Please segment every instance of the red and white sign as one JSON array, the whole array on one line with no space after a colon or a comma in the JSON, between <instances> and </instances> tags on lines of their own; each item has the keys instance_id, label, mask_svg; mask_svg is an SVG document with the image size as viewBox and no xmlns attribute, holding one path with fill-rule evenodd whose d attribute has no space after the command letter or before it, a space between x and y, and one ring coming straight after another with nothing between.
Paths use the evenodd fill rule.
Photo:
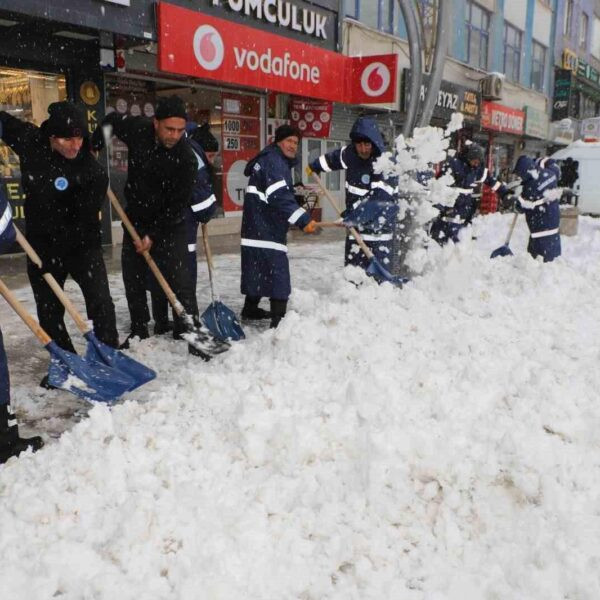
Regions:
<instances>
[{"instance_id":1,"label":"red and white sign","mask_svg":"<svg viewBox=\"0 0 600 600\"><path fill-rule=\"evenodd\" d=\"M317 138L329 138L333 107L332 101L321 101L312 99L294 98L291 100L290 113L290 119L293 126L297 127L303 136Z\"/></svg>"},{"instance_id":2,"label":"red and white sign","mask_svg":"<svg viewBox=\"0 0 600 600\"><path fill-rule=\"evenodd\" d=\"M352 66L350 80L355 89L353 91L353 103L359 104L395 102L396 85L397 55L380 55L379 56L357 57L352 58Z\"/></svg>"},{"instance_id":3,"label":"red and white sign","mask_svg":"<svg viewBox=\"0 0 600 600\"><path fill-rule=\"evenodd\" d=\"M158 32L159 36L158 65L164 71L252 87L347 103L370 103L391 102L395 99L397 55L353 58L290 39L166 3L160 2L158 6Z\"/></svg>"},{"instance_id":4,"label":"red and white sign","mask_svg":"<svg viewBox=\"0 0 600 600\"><path fill-rule=\"evenodd\" d=\"M525 114L523 111L487 101L482 102L481 119L481 127L490 130L520 135L524 134Z\"/></svg>"},{"instance_id":5,"label":"red and white sign","mask_svg":"<svg viewBox=\"0 0 600 600\"><path fill-rule=\"evenodd\" d=\"M222 143L221 148L223 172L223 208L226 214L235 214L242 210L244 194L248 179L244 174L244 170L248 161L260 151L260 101L257 96L222 93Z\"/></svg>"}]
</instances>

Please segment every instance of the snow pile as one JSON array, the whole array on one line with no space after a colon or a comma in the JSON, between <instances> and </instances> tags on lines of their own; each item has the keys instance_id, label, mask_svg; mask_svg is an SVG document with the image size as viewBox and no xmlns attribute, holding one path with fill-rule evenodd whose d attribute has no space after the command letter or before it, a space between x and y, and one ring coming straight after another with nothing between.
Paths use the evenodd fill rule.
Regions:
<instances>
[{"instance_id":1,"label":"snow pile","mask_svg":"<svg viewBox=\"0 0 600 600\"><path fill-rule=\"evenodd\" d=\"M150 339L135 346L134 354L159 371L158 384L113 409L99 406L54 445L0 468L0 576L4 597L14 600L61 599L349 600L584 599L600 597L599 428L597 398L600 387L599 353L600 265L600 225L584 218L579 237L564 240L565 257L547 266L524 254L526 228L521 221L511 244L516 257L489 261L490 250L501 244L510 218L494 215L476 221L477 240L435 250L435 267L402 290L366 280L358 287L346 281L340 269L342 245L319 246L319 262L304 266L305 248L293 247L292 262L295 290L290 313L275 332L247 328L248 339L208 364L170 352Z\"/></svg>"}]
</instances>

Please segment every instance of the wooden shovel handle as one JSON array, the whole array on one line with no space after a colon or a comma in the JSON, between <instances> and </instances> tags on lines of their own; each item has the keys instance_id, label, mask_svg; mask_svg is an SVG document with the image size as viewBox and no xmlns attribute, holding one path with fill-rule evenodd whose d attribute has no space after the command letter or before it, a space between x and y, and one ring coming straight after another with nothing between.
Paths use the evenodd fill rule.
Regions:
<instances>
[{"instance_id":1,"label":"wooden shovel handle","mask_svg":"<svg viewBox=\"0 0 600 600\"><path fill-rule=\"evenodd\" d=\"M213 261L212 254L208 237L208 227L206 223L202 223L201 226L203 245L209 270L209 273L212 279L212 270L214 269L214 265Z\"/></svg>"},{"instance_id":2,"label":"wooden shovel handle","mask_svg":"<svg viewBox=\"0 0 600 600\"><path fill-rule=\"evenodd\" d=\"M8 303L19 316L43 345L45 346L52 341L48 335L39 324L29 313L8 287L4 283L0 278L0 294L5 298Z\"/></svg>"},{"instance_id":3,"label":"wooden shovel handle","mask_svg":"<svg viewBox=\"0 0 600 600\"><path fill-rule=\"evenodd\" d=\"M509 244L518 219L519 214L517 211L514 216L506 238L505 245L506 246Z\"/></svg>"},{"instance_id":4,"label":"wooden shovel handle","mask_svg":"<svg viewBox=\"0 0 600 600\"><path fill-rule=\"evenodd\" d=\"M316 222L316 226L323 228L343 228L346 226L341 222Z\"/></svg>"},{"instance_id":5,"label":"wooden shovel handle","mask_svg":"<svg viewBox=\"0 0 600 600\"><path fill-rule=\"evenodd\" d=\"M333 208L341 218L342 215L334 199L324 185L319 175L313 172L312 177L328 200ZM360 235L354 227L349 227L348 230L359 246L367 258L371 260L374 256Z\"/></svg>"},{"instance_id":6,"label":"wooden shovel handle","mask_svg":"<svg viewBox=\"0 0 600 600\"><path fill-rule=\"evenodd\" d=\"M185 312L184 309L148 251L144 251L142 254L147 263L177 315L180 316ZM109 186L107 194L112 205L121 219L133 241L141 242L141 239L122 207L119 201Z\"/></svg>"},{"instance_id":7,"label":"wooden shovel handle","mask_svg":"<svg viewBox=\"0 0 600 600\"><path fill-rule=\"evenodd\" d=\"M42 272L42 276L65 308L75 323L80 332L84 334L89 332L90 328L65 293L51 273L46 272ZM38 268L42 269L42 262L39 256L23 235L16 225L13 225L16 232L16 238L18 243L22 248L30 259Z\"/></svg>"}]
</instances>

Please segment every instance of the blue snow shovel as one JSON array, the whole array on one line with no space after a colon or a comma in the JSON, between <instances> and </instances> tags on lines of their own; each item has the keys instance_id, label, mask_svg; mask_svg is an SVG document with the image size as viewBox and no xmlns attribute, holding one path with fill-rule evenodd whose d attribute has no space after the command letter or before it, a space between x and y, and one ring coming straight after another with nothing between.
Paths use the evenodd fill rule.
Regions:
<instances>
[{"instance_id":1,"label":"blue snow shovel","mask_svg":"<svg viewBox=\"0 0 600 600\"><path fill-rule=\"evenodd\" d=\"M202 230L203 243L205 252L208 269L211 294L211 303L202 314L201 319L212 334L218 339L225 341L227 340L238 341L245 338L245 335L237 317L234 312L220 301L215 300L215 296L213 278L213 272L214 268L208 236L207 225L203 223L201 226Z\"/></svg>"},{"instance_id":2,"label":"blue snow shovel","mask_svg":"<svg viewBox=\"0 0 600 600\"><path fill-rule=\"evenodd\" d=\"M396 286L400 287L409 281L407 278L392 275L377 259L354 227L347 227L350 233L368 259L369 263L366 270L367 274L371 276L379 283L388 282ZM313 178L323 192L333 208L341 218L341 213L329 191L325 187L321 179L314 171L312 174Z\"/></svg>"},{"instance_id":3,"label":"blue snow shovel","mask_svg":"<svg viewBox=\"0 0 600 600\"><path fill-rule=\"evenodd\" d=\"M0 293L49 352L51 357L48 374L48 383L55 387L63 389L87 400L106 402L114 402L124 393L130 390L134 384L131 378L124 373L95 361L80 357L59 347L48 335L22 305L0 278Z\"/></svg>"},{"instance_id":4,"label":"blue snow shovel","mask_svg":"<svg viewBox=\"0 0 600 600\"><path fill-rule=\"evenodd\" d=\"M515 213L514 217L508 232L504 245L496 249L491 253L490 258L491 259L498 257L512 256L513 254L509 246L510 240L512 236L519 214L520 213Z\"/></svg>"},{"instance_id":5,"label":"blue snow shovel","mask_svg":"<svg viewBox=\"0 0 600 600\"><path fill-rule=\"evenodd\" d=\"M83 319L54 277L49 273L42 273L43 277L65 308L88 343L85 358L91 362L103 364L113 369L120 371L131 379L131 386L128 391L141 386L156 377L156 373L151 369L119 351L101 342ZM41 269L43 264L40 258L17 227L14 226L17 241L32 262Z\"/></svg>"}]
</instances>

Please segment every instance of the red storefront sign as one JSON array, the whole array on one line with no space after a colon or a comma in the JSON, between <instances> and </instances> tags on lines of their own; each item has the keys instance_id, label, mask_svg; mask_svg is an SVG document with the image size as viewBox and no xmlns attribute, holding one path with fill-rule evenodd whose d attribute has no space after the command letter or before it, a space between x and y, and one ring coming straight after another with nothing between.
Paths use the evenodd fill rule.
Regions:
<instances>
[{"instance_id":1,"label":"red storefront sign","mask_svg":"<svg viewBox=\"0 0 600 600\"><path fill-rule=\"evenodd\" d=\"M290 111L290 118L291 124L299 129L303 136L318 138L327 138L329 137L333 106L331 101L322 101L309 99L293 98L291 102Z\"/></svg>"},{"instance_id":2,"label":"red storefront sign","mask_svg":"<svg viewBox=\"0 0 600 600\"><path fill-rule=\"evenodd\" d=\"M160 70L212 80L347 103L376 103L393 101L395 96L397 55L352 58L307 44L166 3L162 2L158 4L158 33L159 37L158 62Z\"/></svg>"},{"instance_id":3,"label":"red storefront sign","mask_svg":"<svg viewBox=\"0 0 600 600\"><path fill-rule=\"evenodd\" d=\"M486 129L494 131L523 135L524 131L525 117L525 113L520 110L511 108L491 102L486 101L482 103L481 118L481 126Z\"/></svg>"},{"instance_id":4,"label":"red storefront sign","mask_svg":"<svg viewBox=\"0 0 600 600\"><path fill-rule=\"evenodd\" d=\"M242 210L244 194L247 183L247 178L243 173L248 161L260 151L260 99L255 96L222 93L222 143L221 148L223 171L223 208L226 213L236 212Z\"/></svg>"}]
</instances>

